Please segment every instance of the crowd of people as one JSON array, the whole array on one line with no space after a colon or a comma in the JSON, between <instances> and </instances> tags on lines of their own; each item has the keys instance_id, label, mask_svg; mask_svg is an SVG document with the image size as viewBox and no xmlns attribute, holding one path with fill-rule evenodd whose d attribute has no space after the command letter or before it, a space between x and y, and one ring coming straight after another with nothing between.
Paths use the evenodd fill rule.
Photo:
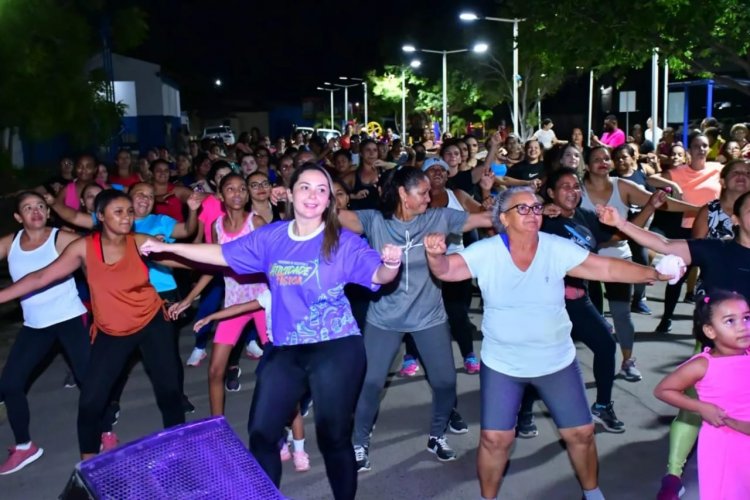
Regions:
<instances>
[{"instance_id":1,"label":"crowd of people","mask_svg":"<svg viewBox=\"0 0 750 500\"><path fill-rule=\"evenodd\" d=\"M723 141L716 121L708 117L683 145L670 128L634 127L630 136L608 115L602 136L575 129L569 141L557 139L549 118L528 141L501 129L482 142L474 135L437 141L430 134L408 147L398 139L372 137L348 127L341 138L328 140L299 132L277 140L244 133L232 148L213 140L194 141L173 157L166 148L154 148L137 160L121 149L110 167L88 154L61 159L59 176L17 196L14 217L22 229L0 240L0 258L7 259L13 283L0 291L0 303L19 298L24 319L0 378L0 392L16 442L0 471L9 475L38 460L44 451L31 440L26 389L33 372L58 342L64 348L71 371L67 386L80 387L77 437L82 460L120 445L113 428L119 415L121 395L138 353L149 373L165 428L181 424L195 409L184 389L184 367L198 367L207 357L210 415L224 414L225 392L241 389L240 356L259 359L248 424L250 450L277 487L281 483L282 461L293 460L296 471L310 470L302 420L314 403L315 431L334 499L352 499L357 493L357 475L378 464L370 444L390 367L405 344L399 375L410 378L424 366L433 399L425 446L442 463L458 458L446 436L469 431L459 411L452 338L457 342L466 374L480 376L481 412L477 465L481 499L497 498L514 439L538 436L533 403L542 398L557 426L586 500L601 500L594 424L611 433L626 433L626 424L617 417L612 391L616 375L634 384L643 378L636 362L632 314L653 314L645 298L645 284L670 280L658 332L667 333L684 282L696 306L696 355L659 383L655 395L682 410L672 425L668 465L658 500L679 499L683 466L698 437L701 498L750 499L748 464L731 459L739 449L750 451L750 393L742 380L750 371L750 309L746 260L750 257L750 149L747 126L737 123ZM595 401L588 402L573 341L583 342L594 354ZM477 294L483 311L481 349L477 349L468 309ZM194 347L186 360L179 359L179 331L189 323L195 332ZM658 271L650 265L666 254L682 263L674 269ZM613 323L604 318L604 297Z\"/></svg>"}]
</instances>

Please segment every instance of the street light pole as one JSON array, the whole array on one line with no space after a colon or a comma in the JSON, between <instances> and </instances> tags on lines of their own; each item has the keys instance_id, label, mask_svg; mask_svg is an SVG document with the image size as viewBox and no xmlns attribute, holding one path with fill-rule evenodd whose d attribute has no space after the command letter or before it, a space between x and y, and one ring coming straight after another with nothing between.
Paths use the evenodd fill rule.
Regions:
<instances>
[{"instance_id":1,"label":"street light pole","mask_svg":"<svg viewBox=\"0 0 750 500\"><path fill-rule=\"evenodd\" d=\"M367 82L362 82L362 84L364 88L364 124L365 128L367 128L368 120L368 89Z\"/></svg>"},{"instance_id":2,"label":"street light pole","mask_svg":"<svg viewBox=\"0 0 750 500\"><path fill-rule=\"evenodd\" d=\"M337 87L344 88L344 130L348 122L348 88L357 86L361 83L364 87L365 117L365 122L367 122L368 101L367 90L367 86L366 82L362 79L343 76L339 76L339 80L350 80L360 82L352 84L347 85L341 84L333 84Z\"/></svg>"},{"instance_id":3,"label":"street light pole","mask_svg":"<svg viewBox=\"0 0 750 500\"><path fill-rule=\"evenodd\" d=\"M512 80L513 100L513 114L512 119L513 123L514 133L519 134L518 124L519 120L519 106L518 87L520 83L519 64L519 22L525 21L525 19L515 18L511 19L486 16L478 16L477 14L469 12L463 12L459 14L460 20L468 22L475 21L480 19L494 22L513 23L513 76Z\"/></svg>"},{"instance_id":4,"label":"street light pole","mask_svg":"<svg viewBox=\"0 0 750 500\"><path fill-rule=\"evenodd\" d=\"M335 88L317 87L317 90L330 92L330 117L331 129L335 129L334 122L334 92L340 90ZM327 81L325 84L328 85Z\"/></svg>"},{"instance_id":5,"label":"street light pole","mask_svg":"<svg viewBox=\"0 0 750 500\"><path fill-rule=\"evenodd\" d=\"M404 45L402 48L403 51L409 53L417 51L427 53L442 54L442 60L443 85L442 94L442 104L443 108L442 119L443 117L441 140L443 135L449 131L448 115L447 108L447 86L448 82L447 63L447 55L461 53L472 51L476 53L485 53L488 49L488 45L484 43L476 43L472 49L444 50L418 49L411 45Z\"/></svg>"},{"instance_id":6,"label":"street light pole","mask_svg":"<svg viewBox=\"0 0 750 500\"><path fill-rule=\"evenodd\" d=\"M406 69L402 67L402 123L401 132L402 144L406 145L405 140L404 142L406 127Z\"/></svg>"}]
</instances>

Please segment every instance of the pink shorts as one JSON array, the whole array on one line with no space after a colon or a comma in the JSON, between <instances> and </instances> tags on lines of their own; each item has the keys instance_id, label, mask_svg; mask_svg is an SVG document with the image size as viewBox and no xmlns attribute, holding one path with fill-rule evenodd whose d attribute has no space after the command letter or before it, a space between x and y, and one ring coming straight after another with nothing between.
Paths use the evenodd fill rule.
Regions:
<instances>
[{"instance_id":1,"label":"pink shorts","mask_svg":"<svg viewBox=\"0 0 750 500\"><path fill-rule=\"evenodd\" d=\"M232 318L220 321L216 329L214 337L214 343L232 345L236 344L244 328L251 319L255 321L255 326L258 332L259 339L261 344L265 344L268 340L266 323L265 310L262 309L251 313L248 313Z\"/></svg>"}]
</instances>

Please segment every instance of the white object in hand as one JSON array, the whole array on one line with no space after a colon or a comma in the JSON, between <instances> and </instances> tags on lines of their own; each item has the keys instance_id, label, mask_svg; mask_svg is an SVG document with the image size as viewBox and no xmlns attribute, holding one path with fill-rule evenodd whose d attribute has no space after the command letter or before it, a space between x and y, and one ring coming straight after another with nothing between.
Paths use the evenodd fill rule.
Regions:
<instances>
[{"instance_id":1,"label":"white object in hand","mask_svg":"<svg viewBox=\"0 0 750 500\"><path fill-rule=\"evenodd\" d=\"M663 257L655 267L658 272L662 274L672 276L672 278L667 282L671 285L675 285L682 277L686 271L687 266L682 258L676 255L669 254Z\"/></svg>"}]
</instances>

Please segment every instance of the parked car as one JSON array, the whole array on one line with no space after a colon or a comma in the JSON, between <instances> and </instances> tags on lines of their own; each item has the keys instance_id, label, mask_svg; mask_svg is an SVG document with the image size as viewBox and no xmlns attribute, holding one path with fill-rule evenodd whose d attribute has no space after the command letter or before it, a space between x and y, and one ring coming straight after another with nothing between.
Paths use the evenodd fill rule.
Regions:
<instances>
[{"instance_id":1,"label":"parked car","mask_svg":"<svg viewBox=\"0 0 750 500\"><path fill-rule=\"evenodd\" d=\"M321 128L315 129L311 127L300 126L295 128L295 132L301 132L307 136L309 136L315 133L320 136L324 138L326 142L332 138L338 138L342 135L338 130Z\"/></svg>"},{"instance_id":2,"label":"parked car","mask_svg":"<svg viewBox=\"0 0 750 500\"><path fill-rule=\"evenodd\" d=\"M236 137L232 129L228 126L222 125L218 125L220 126L205 127L201 139L221 139L225 145L229 146L234 145L236 141Z\"/></svg>"}]
</instances>

